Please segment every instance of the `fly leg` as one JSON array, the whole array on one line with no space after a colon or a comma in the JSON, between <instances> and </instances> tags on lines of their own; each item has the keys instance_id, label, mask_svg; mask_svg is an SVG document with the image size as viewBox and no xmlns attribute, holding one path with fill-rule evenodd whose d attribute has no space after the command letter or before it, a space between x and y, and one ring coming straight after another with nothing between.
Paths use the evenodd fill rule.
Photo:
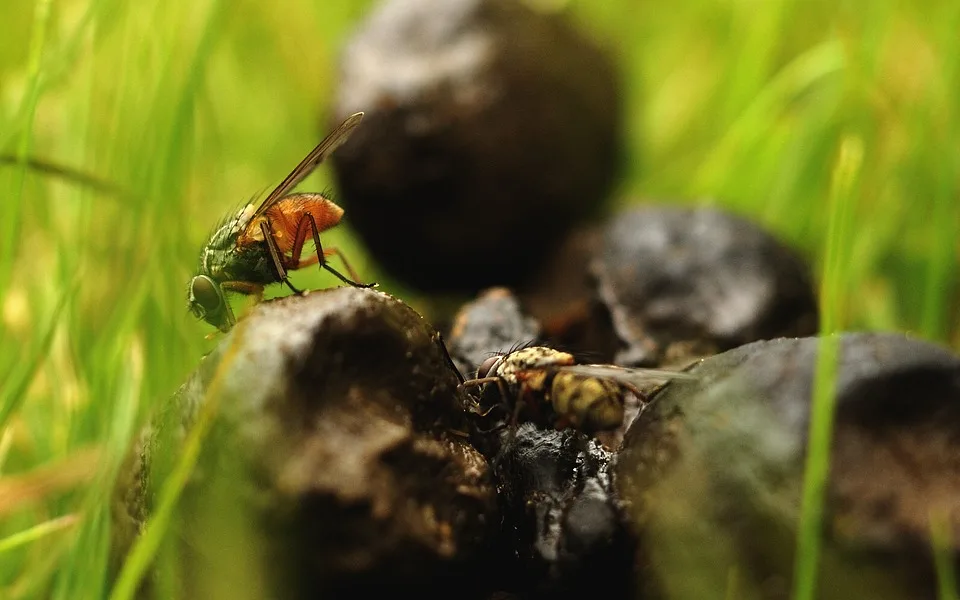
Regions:
<instances>
[{"instance_id":1,"label":"fly leg","mask_svg":"<svg viewBox=\"0 0 960 600\"><path fill-rule=\"evenodd\" d=\"M638 387L631 383L624 382L620 382L620 385L625 389L631 393L636 396L639 401L644 404L646 403L647 395L640 391Z\"/></svg>"},{"instance_id":2,"label":"fly leg","mask_svg":"<svg viewBox=\"0 0 960 600\"><path fill-rule=\"evenodd\" d=\"M501 442L498 450L491 463L492 470L496 470L508 450L512 445L515 439L519 415L524 403L522 399L518 397L514 409L510 412L508 402L509 390L504 379L495 375L490 377L478 378L466 381L457 387L462 388L480 386L486 383L496 383L500 392L501 402L492 406L485 411L481 412L471 409L474 413L484 417L497 407L502 407L512 414L508 423L500 423L491 429L479 432L487 434L498 431L509 426L509 431L506 441ZM479 403L474 404L479 408Z\"/></svg>"},{"instance_id":3,"label":"fly leg","mask_svg":"<svg viewBox=\"0 0 960 600\"><path fill-rule=\"evenodd\" d=\"M503 408L509 413L509 407L507 401L509 391L503 378L495 376L479 378L467 380L460 384L457 389L464 389L470 387L478 387L488 383L496 383L500 394L501 401L494 404L485 410L481 410L479 402L474 399L473 404L468 410L472 413L484 418L497 408ZM514 423L516 419L508 422L501 421L491 428L487 429L476 428L476 431L481 434L486 435L498 432ZM495 469L499 463L504 453L504 445L500 444L496 454L491 462L491 466Z\"/></svg>"},{"instance_id":4,"label":"fly leg","mask_svg":"<svg viewBox=\"0 0 960 600\"><path fill-rule=\"evenodd\" d=\"M663 387L662 385L648 393L644 393L635 384L624 382L620 382L621 386L636 397L639 404L639 408L638 415L644 411L649 405L650 398Z\"/></svg>"},{"instance_id":5,"label":"fly leg","mask_svg":"<svg viewBox=\"0 0 960 600\"><path fill-rule=\"evenodd\" d=\"M262 285L248 282L236 281L226 281L221 283L221 287L228 290L247 295L251 295L255 296L257 303L263 300L264 287Z\"/></svg>"},{"instance_id":6,"label":"fly leg","mask_svg":"<svg viewBox=\"0 0 960 600\"><path fill-rule=\"evenodd\" d=\"M237 281L225 281L220 284L224 290L236 292L241 294L254 296L256 304L263 300L264 286L259 284L249 282ZM236 319L228 302L225 301L225 305L224 309L227 313L228 322L231 327L236 324Z\"/></svg>"},{"instance_id":7,"label":"fly leg","mask_svg":"<svg viewBox=\"0 0 960 600\"><path fill-rule=\"evenodd\" d=\"M497 383L500 388L501 393L505 392L504 385L501 377L497 376L490 376L488 377L471 379L462 382L458 387L462 389L470 387L478 387L488 383Z\"/></svg>"},{"instance_id":8,"label":"fly leg","mask_svg":"<svg viewBox=\"0 0 960 600\"><path fill-rule=\"evenodd\" d=\"M262 232L270 254L280 280L290 288L294 293L298 294L303 293L292 285L289 280L280 253L278 249L271 229L268 220L264 219L259 225Z\"/></svg>"},{"instance_id":9,"label":"fly leg","mask_svg":"<svg viewBox=\"0 0 960 600\"><path fill-rule=\"evenodd\" d=\"M501 377L495 376L489 376L491 377L477 378L464 381L458 385L458 390L464 390L470 387L479 387L488 383L496 383L500 392L502 403L495 404L485 411L479 409L480 403L474 399L472 407L468 410L482 418L487 416L493 409L505 404L508 392L505 382Z\"/></svg>"},{"instance_id":10,"label":"fly leg","mask_svg":"<svg viewBox=\"0 0 960 600\"><path fill-rule=\"evenodd\" d=\"M332 267L325 258L329 254L337 254L341 259L354 279L359 279L339 249L331 248L325 251L320 241L319 230L312 214L306 212L297 227L297 233L291 253L293 264L300 265L300 258L308 227L312 234L315 245L317 261L321 267L334 275L344 283L359 288L371 288L376 287L378 283L362 284L348 278Z\"/></svg>"},{"instance_id":11,"label":"fly leg","mask_svg":"<svg viewBox=\"0 0 960 600\"><path fill-rule=\"evenodd\" d=\"M360 279L360 278L347 259L345 254L337 247L328 247L323 250L323 256L326 257L332 255L338 256L348 272L351 278L355 281ZM372 287L378 285L374 283L375 284L362 284L362 287Z\"/></svg>"}]
</instances>

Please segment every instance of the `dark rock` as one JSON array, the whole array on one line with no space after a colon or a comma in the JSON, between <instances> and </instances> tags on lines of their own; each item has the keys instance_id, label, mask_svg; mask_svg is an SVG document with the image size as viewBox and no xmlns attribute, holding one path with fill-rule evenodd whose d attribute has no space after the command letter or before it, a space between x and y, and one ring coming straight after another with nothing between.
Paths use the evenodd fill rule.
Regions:
<instances>
[{"instance_id":1,"label":"dark rock","mask_svg":"<svg viewBox=\"0 0 960 600\"><path fill-rule=\"evenodd\" d=\"M512 433L503 431L504 446L496 471L500 493L500 506L504 521L501 555L517 557L513 563L502 567L515 589L551 598L578 598L601 587L607 589L605 596L628 598L633 582L631 570L633 542L629 536L613 494L608 466L611 455L596 441L574 430L538 429L533 423L523 423Z\"/></svg>"},{"instance_id":2,"label":"dark rock","mask_svg":"<svg viewBox=\"0 0 960 600\"><path fill-rule=\"evenodd\" d=\"M179 456L184 438L215 400L216 419L183 502L183 542L175 553L185 573L181 597L202 597L202 575L211 561L226 554L234 560L234 578L244 555L229 535L218 539L209 524L220 516L198 510L228 472L232 500L216 505L218 510L239 505L249 528L271 597L324 597L382 592L401 585L425 595L444 594L453 580L460 586L481 578L487 549L497 519L495 494L484 458L465 441L466 425L456 379L432 328L411 308L386 294L366 289L339 288L264 303L236 326L164 410L145 437L138 479L127 513L136 521L152 511L154 481L162 481L165 455Z\"/></svg>"},{"instance_id":3,"label":"dark rock","mask_svg":"<svg viewBox=\"0 0 960 600\"><path fill-rule=\"evenodd\" d=\"M457 313L447 343L453 362L467 378L476 373L477 367L491 355L501 352L507 352L516 347L534 342L540 338L540 323L525 314L517 299L506 288L491 288L483 292L474 300L464 305Z\"/></svg>"},{"instance_id":4,"label":"dark rock","mask_svg":"<svg viewBox=\"0 0 960 600\"><path fill-rule=\"evenodd\" d=\"M557 15L537 12L514 0L393 0L382 3L350 40L341 58L339 89L332 118L334 122L359 109L366 112L364 123L332 157L341 197L351 223L377 261L394 277L422 290L474 293L491 285L514 285L535 272L572 225L600 211L617 172L620 153L620 105L616 70L606 55Z\"/></svg>"},{"instance_id":5,"label":"dark rock","mask_svg":"<svg viewBox=\"0 0 960 600\"><path fill-rule=\"evenodd\" d=\"M735 576L737 597L788 598L790 590L818 339L806 338L756 342L704 360L691 371L701 377L698 382L672 382L636 419L627 434L615 470L617 488L640 538L640 566L647 598L720 596ZM819 598L934 598L936 589L929 535L931 512L944 511L954 532L960 525L960 394L960 358L939 347L896 334L844 334L837 390L832 462L823 529L826 539L821 565Z\"/></svg>"},{"instance_id":6,"label":"dark rock","mask_svg":"<svg viewBox=\"0 0 960 600\"><path fill-rule=\"evenodd\" d=\"M647 207L619 214L603 234L604 243L590 269L597 281L597 296L606 307L617 335L624 346L614 359L617 364L631 366L663 364L670 354L707 355L760 339L814 334L817 327L816 301L809 273L804 261L765 232L745 219L708 208Z\"/></svg>"}]
</instances>

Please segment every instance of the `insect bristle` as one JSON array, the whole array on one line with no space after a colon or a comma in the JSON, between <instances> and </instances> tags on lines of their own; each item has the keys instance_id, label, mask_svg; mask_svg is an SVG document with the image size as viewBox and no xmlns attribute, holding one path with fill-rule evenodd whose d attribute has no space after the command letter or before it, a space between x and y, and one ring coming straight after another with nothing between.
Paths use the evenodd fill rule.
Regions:
<instances>
[{"instance_id":1,"label":"insect bristle","mask_svg":"<svg viewBox=\"0 0 960 600\"><path fill-rule=\"evenodd\" d=\"M506 356L526 348L536 346L537 342L534 340L531 341L517 342L505 350L488 351L483 354L487 358L498 356Z\"/></svg>"},{"instance_id":2,"label":"insect bristle","mask_svg":"<svg viewBox=\"0 0 960 600\"><path fill-rule=\"evenodd\" d=\"M244 208L250 204L255 204L260 194L254 194L249 200L237 202L229 211L225 212L215 224L211 231L210 236L231 221L237 218L237 217Z\"/></svg>"},{"instance_id":3,"label":"insect bristle","mask_svg":"<svg viewBox=\"0 0 960 600\"><path fill-rule=\"evenodd\" d=\"M334 203L335 204L339 204L336 198L336 194L331 186L325 186L320 193L324 198Z\"/></svg>"},{"instance_id":4,"label":"insect bristle","mask_svg":"<svg viewBox=\"0 0 960 600\"><path fill-rule=\"evenodd\" d=\"M594 363L599 362L604 358L601 352L594 350L581 350L570 347L568 348L557 348L575 356L578 363Z\"/></svg>"},{"instance_id":5,"label":"insect bristle","mask_svg":"<svg viewBox=\"0 0 960 600\"><path fill-rule=\"evenodd\" d=\"M503 355L508 355L527 348L538 346L539 342L536 340L529 340L522 342L517 342L506 351Z\"/></svg>"}]
</instances>

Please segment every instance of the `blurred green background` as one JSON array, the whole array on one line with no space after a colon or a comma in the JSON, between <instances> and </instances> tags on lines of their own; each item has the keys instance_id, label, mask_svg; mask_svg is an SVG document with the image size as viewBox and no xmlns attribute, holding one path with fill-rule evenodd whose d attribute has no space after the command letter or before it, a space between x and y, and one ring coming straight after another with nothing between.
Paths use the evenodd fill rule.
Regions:
<instances>
[{"instance_id":1,"label":"blurred green background","mask_svg":"<svg viewBox=\"0 0 960 600\"><path fill-rule=\"evenodd\" d=\"M202 244L220 217L276 184L325 133L321 127L336 83L336 52L372 3L365 1L288 0L276 3L236 1L5 0L0 17L0 204L0 598L104 597L109 520L107 497L126 447L152 405L170 396L214 343L210 327L188 314L184 296ZM625 80L630 167L616 196L623 203L649 198L722 206L751 217L806 254L819 275L828 243L844 259L844 275L838 301L825 307L845 329L901 330L960 349L957 273L960 175L960 2L862 2L794 1L538 0L537 9L564 12L617 56ZM348 209L343 225L325 234L326 243L344 248L358 272L421 308L431 304L381 274L352 236ZM826 233L840 145L848 148L850 231L839 238ZM16 163L24 155L55 161L118 185L124 193L102 193ZM300 287L329 287L337 282L311 268L291 278ZM302 188L321 191L333 180L324 166Z\"/></svg>"}]
</instances>

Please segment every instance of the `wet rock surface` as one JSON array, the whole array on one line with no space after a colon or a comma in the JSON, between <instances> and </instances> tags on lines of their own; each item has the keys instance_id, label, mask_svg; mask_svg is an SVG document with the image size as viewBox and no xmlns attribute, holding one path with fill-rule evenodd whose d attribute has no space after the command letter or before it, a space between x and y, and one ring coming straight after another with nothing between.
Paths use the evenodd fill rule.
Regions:
<instances>
[{"instance_id":1,"label":"wet rock surface","mask_svg":"<svg viewBox=\"0 0 960 600\"><path fill-rule=\"evenodd\" d=\"M523 423L512 433L506 430L500 434L502 452L495 457L500 506L503 522L499 547L501 556L513 558L502 565L503 579L501 585L530 597L575 598L592 593L602 586L611 597L631 598L635 581L631 569L633 545L613 491L609 469L611 454L592 438L574 430L541 429L532 423Z\"/></svg>"},{"instance_id":2,"label":"wet rock surface","mask_svg":"<svg viewBox=\"0 0 960 600\"><path fill-rule=\"evenodd\" d=\"M212 397L219 398L216 420L184 500L186 521L210 519L210 515L191 513L191 508L214 488L212 482L227 463L232 464L239 502L257 528L271 589L284 597L335 597L404 586L428 596L482 577L486 549L497 521L495 493L484 458L465 441L466 424L456 378L431 327L416 312L391 296L372 290L337 288L262 304L224 339L147 431L139 458L138 483L128 495L128 518L137 521L153 510L153 482L162 480L161 447L176 453ZM201 573L210 557L237 549L213 546L187 531L181 560L189 572ZM201 597L185 576L183 597Z\"/></svg>"},{"instance_id":3,"label":"wet rock surface","mask_svg":"<svg viewBox=\"0 0 960 600\"><path fill-rule=\"evenodd\" d=\"M513 0L392 0L381 3L347 43L342 58L333 122L361 109L366 112L364 123L332 157L339 193L350 222L380 265L393 276L420 290L475 292L491 285L513 285L528 280L575 223L601 210L617 171L621 143L619 136L620 106L615 68L606 54L558 15L537 12Z\"/></svg>"},{"instance_id":4,"label":"wet rock surface","mask_svg":"<svg viewBox=\"0 0 960 600\"><path fill-rule=\"evenodd\" d=\"M703 598L730 585L730 570L736 570L737 597L784 598L789 596L817 342L816 337L755 342L707 359L692 370L702 378L696 383L674 382L633 422L617 459L615 485L641 541L637 564L643 575L644 598ZM942 511L955 529L960 522L960 358L939 347L896 334L844 334L837 392L832 468L825 509L826 546L821 569L820 598L933 598L936 592L929 529L930 511Z\"/></svg>"},{"instance_id":5,"label":"wet rock surface","mask_svg":"<svg viewBox=\"0 0 960 600\"><path fill-rule=\"evenodd\" d=\"M519 346L535 342L540 338L541 327L539 322L525 313L517 298L507 288L490 288L479 295L476 299L465 304L456 314L447 344L453 361L466 378L475 374L479 365L492 354L509 351Z\"/></svg>"},{"instance_id":6,"label":"wet rock surface","mask_svg":"<svg viewBox=\"0 0 960 600\"><path fill-rule=\"evenodd\" d=\"M808 268L798 256L760 228L745 219L710 208L693 209L653 206L629 210L612 219L603 232L603 242L589 268L596 280L596 297L605 307L621 348L612 359L616 364L633 366L661 364L673 354L708 355L759 339L811 335L817 331L816 303Z\"/></svg>"}]
</instances>

